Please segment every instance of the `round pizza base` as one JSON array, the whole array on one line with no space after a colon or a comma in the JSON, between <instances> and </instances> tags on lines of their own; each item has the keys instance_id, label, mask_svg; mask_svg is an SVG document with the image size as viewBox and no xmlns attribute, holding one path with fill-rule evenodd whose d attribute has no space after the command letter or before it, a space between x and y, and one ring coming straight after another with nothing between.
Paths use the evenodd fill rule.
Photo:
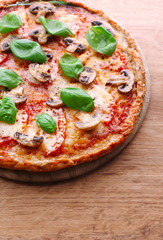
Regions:
<instances>
[{"instance_id":1,"label":"round pizza base","mask_svg":"<svg viewBox=\"0 0 163 240\"><path fill-rule=\"evenodd\" d=\"M98 159L91 162L83 163L76 166L71 167L56 171L52 172L39 173L24 171L15 170L0 168L0 177L1 177L21 182L36 183L41 183L56 182L65 180L77 177L88 173L96 169L101 166L110 161L118 155L129 143L133 138L137 132L141 125L143 121L148 107L150 96L150 78L149 71L144 58L143 54L141 53L143 61L145 67L146 89L146 93L144 99L143 106L139 117L135 125L135 127L131 134L128 137L125 142L115 149L115 150L108 154ZM141 52L140 47L137 45L140 52Z\"/></svg>"}]
</instances>

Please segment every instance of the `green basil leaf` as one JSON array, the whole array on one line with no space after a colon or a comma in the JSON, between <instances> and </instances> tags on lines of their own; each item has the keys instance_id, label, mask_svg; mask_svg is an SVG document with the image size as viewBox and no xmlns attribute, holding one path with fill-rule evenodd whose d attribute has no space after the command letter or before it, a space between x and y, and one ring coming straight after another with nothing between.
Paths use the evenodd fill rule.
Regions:
<instances>
[{"instance_id":1,"label":"green basil leaf","mask_svg":"<svg viewBox=\"0 0 163 240\"><path fill-rule=\"evenodd\" d=\"M47 113L44 113L36 115L36 120L38 125L42 128L44 132L48 133L52 133L51 134L55 132L57 128L57 126L55 120Z\"/></svg>"},{"instance_id":2,"label":"green basil leaf","mask_svg":"<svg viewBox=\"0 0 163 240\"><path fill-rule=\"evenodd\" d=\"M0 86L2 86L6 87L10 89L17 87L20 83L23 83L23 80L22 79L18 74L11 70L7 69L0 69Z\"/></svg>"},{"instance_id":3,"label":"green basil leaf","mask_svg":"<svg viewBox=\"0 0 163 240\"><path fill-rule=\"evenodd\" d=\"M11 97L7 96L5 96L1 99L0 100L0 121L10 124L14 124L16 120L17 109L14 102Z\"/></svg>"},{"instance_id":4,"label":"green basil leaf","mask_svg":"<svg viewBox=\"0 0 163 240\"><path fill-rule=\"evenodd\" d=\"M114 37L107 31L102 27L100 26L92 26L88 31L86 34L86 37L87 41L92 48L96 51L103 54L110 56L112 56L115 51L116 47L116 41Z\"/></svg>"},{"instance_id":5,"label":"green basil leaf","mask_svg":"<svg viewBox=\"0 0 163 240\"><path fill-rule=\"evenodd\" d=\"M90 95L88 93L83 90L79 88L63 88L65 89L61 89L61 98L64 104L70 108L86 112L90 112L94 111L94 102Z\"/></svg>"},{"instance_id":6,"label":"green basil leaf","mask_svg":"<svg viewBox=\"0 0 163 240\"><path fill-rule=\"evenodd\" d=\"M0 21L0 33L2 33L2 34L10 32L20 27L21 25L21 19L17 14L10 12L12 13L9 13L3 16Z\"/></svg>"},{"instance_id":7,"label":"green basil leaf","mask_svg":"<svg viewBox=\"0 0 163 240\"><path fill-rule=\"evenodd\" d=\"M59 64L61 69L65 76L72 78L78 79L78 75L84 70L83 64L81 60L74 57L66 53L66 55L65 53L59 61Z\"/></svg>"},{"instance_id":8,"label":"green basil leaf","mask_svg":"<svg viewBox=\"0 0 163 240\"><path fill-rule=\"evenodd\" d=\"M74 36L74 35L71 31L69 27L64 23L60 21L54 20L50 20L41 16L39 19L40 23L42 24L49 34L50 34L62 37L64 38L68 36Z\"/></svg>"},{"instance_id":9,"label":"green basil leaf","mask_svg":"<svg viewBox=\"0 0 163 240\"><path fill-rule=\"evenodd\" d=\"M46 56L41 47L38 43L27 39L17 39L19 40L15 40L10 43L10 48L12 52L16 57L24 60L28 60L34 62L41 63L45 63L46 61Z\"/></svg>"}]
</instances>

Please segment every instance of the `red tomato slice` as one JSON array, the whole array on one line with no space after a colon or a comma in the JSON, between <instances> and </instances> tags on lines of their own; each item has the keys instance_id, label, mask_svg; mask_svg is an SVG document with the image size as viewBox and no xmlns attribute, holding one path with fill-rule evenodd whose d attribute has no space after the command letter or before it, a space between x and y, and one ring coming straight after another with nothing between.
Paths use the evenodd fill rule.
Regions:
<instances>
[{"instance_id":1,"label":"red tomato slice","mask_svg":"<svg viewBox=\"0 0 163 240\"><path fill-rule=\"evenodd\" d=\"M0 137L0 146L7 145L11 142L13 141L13 139L9 137L5 137L5 138Z\"/></svg>"},{"instance_id":2,"label":"red tomato slice","mask_svg":"<svg viewBox=\"0 0 163 240\"><path fill-rule=\"evenodd\" d=\"M0 64L1 64L7 61L8 59L8 55L6 54L2 54L4 53L0 54Z\"/></svg>"}]
</instances>

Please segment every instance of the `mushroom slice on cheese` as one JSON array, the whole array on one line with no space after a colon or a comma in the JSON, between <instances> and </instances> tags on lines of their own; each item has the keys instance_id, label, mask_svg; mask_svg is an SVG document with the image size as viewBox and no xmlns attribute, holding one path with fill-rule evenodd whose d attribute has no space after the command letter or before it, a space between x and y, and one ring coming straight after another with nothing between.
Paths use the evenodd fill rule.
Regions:
<instances>
[{"instance_id":1,"label":"mushroom slice on cheese","mask_svg":"<svg viewBox=\"0 0 163 240\"><path fill-rule=\"evenodd\" d=\"M80 74L79 78L79 82L83 84L83 85L87 85L93 82L96 77L96 71L88 67L85 67L83 72Z\"/></svg>"},{"instance_id":2,"label":"mushroom slice on cheese","mask_svg":"<svg viewBox=\"0 0 163 240\"><path fill-rule=\"evenodd\" d=\"M29 73L37 80L41 82L46 82L50 80L51 78L51 72L50 74L51 67L47 64L41 64L33 63L29 65Z\"/></svg>"},{"instance_id":3,"label":"mushroom slice on cheese","mask_svg":"<svg viewBox=\"0 0 163 240\"><path fill-rule=\"evenodd\" d=\"M104 21L99 20L95 20L91 22L92 24L92 26L99 26L103 27L103 28L114 36L115 36L115 31L113 27L108 23Z\"/></svg>"},{"instance_id":4,"label":"mushroom slice on cheese","mask_svg":"<svg viewBox=\"0 0 163 240\"><path fill-rule=\"evenodd\" d=\"M38 136L30 137L30 135L21 133L20 132L16 132L14 135L14 139L19 143L25 146L33 148L36 147L40 146L43 142L44 139L43 136Z\"/></svg>"},{"instance_id":5,"label":"mushroom slice on cheese","mask_svg":"<svg viewBox=\"0 0 163 240\"><path fill-rule=\"evenodd\" d=\"M77 120L75 124L77 128L82 130L89 131L93 129L99 124L101 119L100 118L99 114L96 111L95 113L91 114L93 113L81 113L76 115L76 116L79 120L78 122Z\"/></svg>"},{"instance_id":6,"label":"mushroom slice on cheese","mask_svg":"<svg viewBox=\"0 0 163 240\"><path fill-rule=\"evenodd\" d=\"M15 88L10 91L6 92L7 91L1 92L1 97L3 97L5 95L10 96L12 98L16 105L23 103L27 100L27 98L25 94L24 93L24 88L21 86L19 86Z\"/></svg>"},{"instance_id":7,"label":"mushroom slice on cheese","mask_svg":"<svg viewBox=\"0 0 163 240\"><path fill-rule=\"evenodd\" d=\"M9 52L10 50L10 45L11 41L13 41L20 38L19 35L11 34L8 35L8 36L1 41L0 48L2 52Z\"/></svg>"},{"instance_id":8,"label":"mushroom slice on cheese","mask_svg":"<svg viewBox=\"0 0 163 240\"><path fill-rule=\"evenodd\" d=\"M55 13L56 7L50 3L46 2L37 2L33 4L29 7L29 12L35 15L36 15L37 19L36 20L37 23L41 23L39 21L39 17L43 16L44 17L50 14L51 14Z\"/></svg>"},{"instance_id":9,"label":"mushroom slice on cheese","mask_svg":"<svg viewBox=\"0 0 163 240\"><path fill-rule=\"evenodd\" d=\"M108 82L105 84L108 85L118 86L118 88L119 92L123 93L126 94L124 93L128 93L133 89L134 83L134 75L127 69L121 71L121 75L111 75Z\"/></svg>"},{"instance_id":10,"label":"mushroom slice on cheese","mask_svg":"<svg viewBox=\"0 0 163 240\"><path fill-rule=\"evenodd\" d=\"M52 97L50 97L46 102L46 103L48 106L56 108L64 106L64 104L61 99L62 98L60 98L56 96Z\"/></svg>"},{"instance_id":11,"label":"mushroom slice on cheese","mask_svg":"<svg viewBox=\"0 0 163 240\"><path fill-rule=\"evenodd\" d=\"M38 41L40 44L44 44L47 43L48 39L52 36L51 35L47 33L47 31L43 28L39 28L41 29L36 29L31 31L29 35L34 39Z\"/></svg>"},{"instance_id":12,"label":"mushroom slice on cheese","mask_svg":"<svg viewBox=\"0 0 163 240\"><path fill-rule=\"evenodd\" d=\"M47 58L47 60L51 60L53 58L53 54L52 54L51 50L44 50L44 52Z\"/></svg>"},{"instance_id":13,"label":"mushroom slice on cheese","mask_svg":"<svg viewBox=\"0 0 163 240\"><path fill-rule=\"evenodd\" d=\"M83 53L86 49L86 47L78 40L77 39L68 37L69 38L65 38L64 41L66 45L67 46L66 51L73 53L74 52L79 53Z\"/></svg>"}]
</instances>

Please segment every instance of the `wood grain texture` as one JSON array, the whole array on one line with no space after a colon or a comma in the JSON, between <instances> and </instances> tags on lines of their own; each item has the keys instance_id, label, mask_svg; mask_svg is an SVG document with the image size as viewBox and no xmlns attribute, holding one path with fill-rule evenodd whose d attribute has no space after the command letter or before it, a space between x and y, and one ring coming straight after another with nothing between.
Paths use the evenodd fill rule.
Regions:
<instances>
[{"instance_id":1,"label":"wood grain texture","mask_svg":"<svg viewBox=\"0 0 163 240\"><path fill-rule=\"evenodd\" d=\"M130 144L115 160L94 172L90 174L77 179L56 184L46 185L31 185L12 182L4 179L0 179L1 188L0 201L0 240L64 240L86 240L159 240L163 240L163 145L163 106L162 102L163 82L162 78L163 74L162 61L163 63L163 23L162 19L163 5L163 1L157 0L102 0L98 1L90 0L80 0L90 6L104 10L107 14L114 18L128 29L138 42L144 53L150 70L152 87L150 104L146 118L138 134Z\"/></svg>"}]
</instances>

